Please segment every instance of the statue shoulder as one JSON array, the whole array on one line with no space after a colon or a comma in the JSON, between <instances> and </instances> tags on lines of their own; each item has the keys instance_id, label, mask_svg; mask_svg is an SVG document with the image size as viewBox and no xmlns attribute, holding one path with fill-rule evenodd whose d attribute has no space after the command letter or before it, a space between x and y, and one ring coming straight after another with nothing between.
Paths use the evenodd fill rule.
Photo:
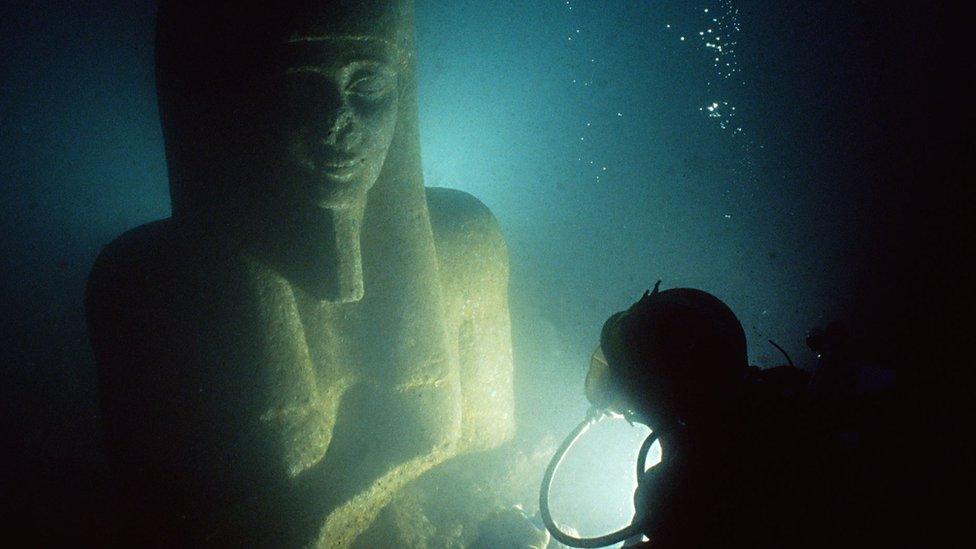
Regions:
<instances>
[{"instance_id":1,"label":"statue shoulder","mask_svg":"<svg viewBox=\"0 0 976 549\"><path fill-rule=\"evenodd\" d=\"M191 237L178 230L171 218L139 226L124 233L103 248L94 263L86 288L86 310L91 331L100 327L99 319L103 319L110 325L131 320L168 321L163 311L179 304L190 306L202 302L203 297L235 292L241 285L244 268L238 256L215 241Z\"/></svg>"},{"instance_id":2,"label":"statue shoulder","mask_svg":"<svg viewBox=\"0 0 976 549\"><path fill-rule=\"evenodd\" d=\"M173 282L172 271L176 254L175 237L170 220L161 220L137 227L124 233L103 248L96 259L87 282L85 300L85 306L89 335L98 360L103 352L119 344L120 329L136 329L151 320L161 303L165 302L169 287Z\"/></svg>"},{"instance_id":3,"label":"statue shoulder","mask_svg":"<svg viewBox=\"0 0 976 549\"><path fill-rule=\"evenodd\" d=\"M452 189L432 187L427 189L427 198L433 232L443 283L452 290L464 292L478 288L489 291L494 287L503 290L507 287L508 269L507 249L498 221L483 203L468 193Z\"/></svg>"},{"instance_id":4,"label":"statue shoulder","mask_svg":"<svg viewBox=\"0 0 976 549\"><path fill-rule=\"evenodd\" d=\"M143 255L168 244L173 240L173 224L171 219L163 219L141 225L128 230L120 235L103 247L95 263L95 268L103 267L117 263L125 263L132 260L136 260Z\"/></svg>"},{"instance_id":5,"label":"statue shoulder","mask_svg":"<svg viewBox=\"0 0 976 549\"><path fill-rule=\"evenodd\" d=\"M171 263L174 255L174 237L171 221L167 219L145 224L125 232L103 248L96 259L88 280L86 301L89 309L116 296L121 299L132 298L131 292L140 286L146 286L164 266Z\"/></svg>"},{"instance_id":6,"label":"statue shoulder","mask_svg":"<svg viewBox=\"0 0 976 549\"><path fill-rule=\"evenodd\" d=\"M510 317L508 303L508 261L506 245L498 222L485 205L467 193L443 188L428 188L427 194L444 302L445 322L449 341L456 341L462 391L462 415L461 437L458 447L461 452L481 451L496 447L511 439L514 429L513 367Z\"/></svg>"}]
</instances>

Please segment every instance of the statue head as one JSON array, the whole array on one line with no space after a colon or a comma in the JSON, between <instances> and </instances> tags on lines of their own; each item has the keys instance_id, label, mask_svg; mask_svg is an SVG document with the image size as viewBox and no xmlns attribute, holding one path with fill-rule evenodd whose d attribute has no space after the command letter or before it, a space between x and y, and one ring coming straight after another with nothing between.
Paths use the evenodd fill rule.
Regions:
<instances>
[{"instance_id":1,"label":"statue head","mask_svg":"<svg viewBox=\"0 0 976 549\"><path fill-rule=\"evenodd\" d=\"M411 110L413 89L412 13L410 0L284 0L272 3L193 0L167 0L161 5L157 34L157 83L170 173L174 218L220 232L224 231L270 255L269 262L298 279L305 279L321 297L347 301L362 294L358 234L368 193L380 179L397 132L416 132ZM339 284L347 289L319 288Z\"/></svg>"},{"instance_id":2,"label":"statue head","mask_svg":"<svg viewBox=\"0 0 976 549\"><path fill-rule=\"evenodd\" d=\"M379 37L321 36L298 36L289 41L290 54L280 72L273 80L277 124L267 144L272 150L267 160L272 171L271 179L291 198L320 208L345 208L361 203L378 178L395 130L398 98L396 51L394 44Z\"/></svg>"}]
</instances>

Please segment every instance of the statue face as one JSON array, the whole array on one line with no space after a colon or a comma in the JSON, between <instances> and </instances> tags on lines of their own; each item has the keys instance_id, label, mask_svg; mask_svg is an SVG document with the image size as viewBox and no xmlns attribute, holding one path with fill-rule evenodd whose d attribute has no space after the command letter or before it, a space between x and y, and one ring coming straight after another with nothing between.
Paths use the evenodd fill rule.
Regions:
<instances>
[{"instance_id":1,"label":"statue face","mask_svg":"<svg viewBox=\"0 0 976 549\"><path fill-rule=\"evenodd\" d=\"M288 201L323 208L343 208L362 202L379 175L395 130L398 108L398 79L395 49L387 40L357 36L353 37L316 37L295 39L287 44L282 65L272 79L272 102L275 106L269 129L274 135L273 150L267 160L276 194L281 192Z\"/></svg>"}]
</instances>

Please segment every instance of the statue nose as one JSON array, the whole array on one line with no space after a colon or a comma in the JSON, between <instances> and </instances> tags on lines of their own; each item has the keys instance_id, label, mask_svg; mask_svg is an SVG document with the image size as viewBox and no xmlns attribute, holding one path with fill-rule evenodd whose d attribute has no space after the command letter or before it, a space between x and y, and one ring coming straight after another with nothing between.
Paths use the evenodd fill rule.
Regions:
<instances>
[{"instance_id":1,"label":"statue nose","mask_svg":"<svg viewBox=\"0 0 976 549\"><path fill-rule=\"evenodd\" d=\"M329 146L342 151L348 151L355 148L361 142L362 136L362 132L351 110L344 106L337 109L325 124L325 134L322 138L322 143Z\"/></svg>"}]
</instances>

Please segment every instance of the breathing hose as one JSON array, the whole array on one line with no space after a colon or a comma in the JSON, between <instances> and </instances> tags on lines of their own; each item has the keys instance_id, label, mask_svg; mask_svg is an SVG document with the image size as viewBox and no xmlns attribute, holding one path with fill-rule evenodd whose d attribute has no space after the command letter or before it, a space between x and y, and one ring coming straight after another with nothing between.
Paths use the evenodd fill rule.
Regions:
<instances>
[{"instance_id":1,"label":"breathing hose","mask_svg":"<svg viewBox=\"0 0 976 549\"><path fill-rule=\"evenodd\" d=\"M588 538L581 538L563 532L555 522L552 517L549 506L549 494L552 481L556 471L568 451L590 427L607 415L592 408L583 420L564 440L552 458L545 472L540 491L540 513L543 521L550 534L559 542L572 547L585 548L597 548L615 544L642 533L643 517L635 517L631 524L615 532L601 536ZM643 478L645 461L650 448L658 438L657 433L653 432L644 441L638 454L637 471L638 482Z\"/></svg>"}]
</instances>

